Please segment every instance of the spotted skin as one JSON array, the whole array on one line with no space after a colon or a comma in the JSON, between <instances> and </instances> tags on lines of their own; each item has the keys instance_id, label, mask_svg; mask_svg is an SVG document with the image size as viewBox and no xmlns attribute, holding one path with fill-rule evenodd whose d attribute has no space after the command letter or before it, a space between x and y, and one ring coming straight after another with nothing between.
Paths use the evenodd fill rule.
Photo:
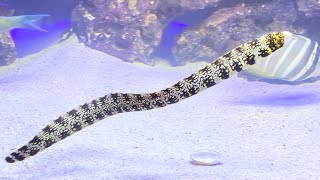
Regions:
<instances>
[{"instance_id":1,"label":"spotted skin","mask_svg":"<svg viewBox=\"0 0 320 180\"><path fill-rule=\"evenodd\" d=\"M113 93L84 104L74 109L59 117L40 131L31 141L8 156L5 160L10 163L23 160L28 157L36 154L42 150L82 129L103 119L118 113L127 112L148 110L161 107L172 104L196 94L203 90L212 86L231 76L253 64L260 58L265 57L283 46L285 37L282 32L274 32L242 45L230 51L221 57L217 59L202 69L168 88L157 92L142 94L120 93Z\"/></svg>"}]
</instances>

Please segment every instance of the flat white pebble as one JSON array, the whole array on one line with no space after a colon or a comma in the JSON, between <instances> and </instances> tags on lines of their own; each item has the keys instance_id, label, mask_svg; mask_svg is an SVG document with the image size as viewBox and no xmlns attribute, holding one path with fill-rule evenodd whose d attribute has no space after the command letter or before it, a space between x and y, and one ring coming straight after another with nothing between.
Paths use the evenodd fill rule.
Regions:
<instances>
[{"instance_id":1,"label":"flat white pebble","mask_svg":"<svg viewBox=\"0 0 320 180\"><path fill-rule=\"evenodd\" d=\"M220 164L222 159L222 155L219 153L214 151L208 150L200 150L190 154L190 158L193 160L190 162L196 165L203 165L210 166Z\"/></svg>"}]
</instances>

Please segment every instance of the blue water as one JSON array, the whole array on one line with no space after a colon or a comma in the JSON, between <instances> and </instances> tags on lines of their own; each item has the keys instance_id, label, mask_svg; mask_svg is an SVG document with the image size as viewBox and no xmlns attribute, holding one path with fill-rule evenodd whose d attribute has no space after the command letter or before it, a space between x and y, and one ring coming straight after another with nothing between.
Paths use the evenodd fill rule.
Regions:
<instances>
[{"instance_id":1,"label":"blue water","mask_svg":"<svg viewBox=\"0 0 320 180\"><path fill-rule=\"evenodd\" d=\"M49 14L51 17L46 18L43 23L41 28L48 32L44 32L35 30L25 29L14 29L10 32L15 43L18 57L23 57L30 54L41 51L41 50L50 46L58 42L61 38L62 34L70 30L71 26L71 13L78 1L76 0L67 0L69 1L62 0L48 1L30 0L26 3L22 3L21 0L10 0L1 4L7 8L11 8L15 9L14 15L18 15Z\"/></svg>"},{"instance_id":2,"label":"blue water","mask_svg":"<svg viewBox=\"0 0 320 180\"><path fill-rule=\"evenodd\" d=\"M36 30L28 29L15 29L11 30L11 37L13 38L16 48L18 57L22 57L41 51L41 50L50 46L58 42L61 38L63 33L68 31L71 27L71 21L68 19L64 19L66 20L61 20L56 22L52 22L48 24L42 26L41 28L45 30L46 32Z\"/></svg>"}]
</instances>

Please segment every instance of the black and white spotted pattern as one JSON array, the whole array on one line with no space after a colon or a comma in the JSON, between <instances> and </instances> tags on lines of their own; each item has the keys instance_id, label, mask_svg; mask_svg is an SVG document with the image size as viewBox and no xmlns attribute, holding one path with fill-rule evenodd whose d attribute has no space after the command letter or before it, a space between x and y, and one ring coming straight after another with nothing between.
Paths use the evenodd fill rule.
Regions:
<instances>
[{"instance_id":1,"label":"black and white spotted pattern","mask_svg":"<svg viewBox=\"0 0 320 180\"><path fill-rule=\"evenodd\" d=\"M74 109L59 117L40 131L31 141L9 155L5 160L10 163L23 160L28 157L36 154L42 150L82 129L107 117L118 113L147 110L161 107L172 104L196 94L203 90L208 88L226 79L249 66L255 64L256 60L267 56L283 46L285 37L282 32L275 32L244 44L230 51L221 57L215 60L204 68L166 89L152 93L141 94L119 93L113 93L84 104Z\"/></svg>"}]
</instances>

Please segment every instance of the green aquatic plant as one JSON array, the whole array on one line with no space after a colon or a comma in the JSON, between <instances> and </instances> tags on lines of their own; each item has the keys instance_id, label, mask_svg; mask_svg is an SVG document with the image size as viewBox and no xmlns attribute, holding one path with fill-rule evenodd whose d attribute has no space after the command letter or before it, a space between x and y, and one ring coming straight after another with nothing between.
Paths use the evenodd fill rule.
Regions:
<instances>
[{"instance_id":1,"label":"green aquatic plant","mask_svg":"<svg viewBox=\"0 0 320 180\"><path fill-rule=\"evenodd\" d=\"M180 81L168 88L157 92L141 94L121 93L113 93L84 104L72 110L61 116L48 125L28 143L10 154L5 160L10 163L21 161L30 156L32 156L49 147L53 144L71 135L76 132L105 118L114 115L118 113L147 110L166 106L180 101L198 93L203 90L215 85L246 68L272 53L283 46L287 37L292 35L288 32L274 32L242 45L228 52L205 67L186 78Z\"/></svg>"}]
</instances>

